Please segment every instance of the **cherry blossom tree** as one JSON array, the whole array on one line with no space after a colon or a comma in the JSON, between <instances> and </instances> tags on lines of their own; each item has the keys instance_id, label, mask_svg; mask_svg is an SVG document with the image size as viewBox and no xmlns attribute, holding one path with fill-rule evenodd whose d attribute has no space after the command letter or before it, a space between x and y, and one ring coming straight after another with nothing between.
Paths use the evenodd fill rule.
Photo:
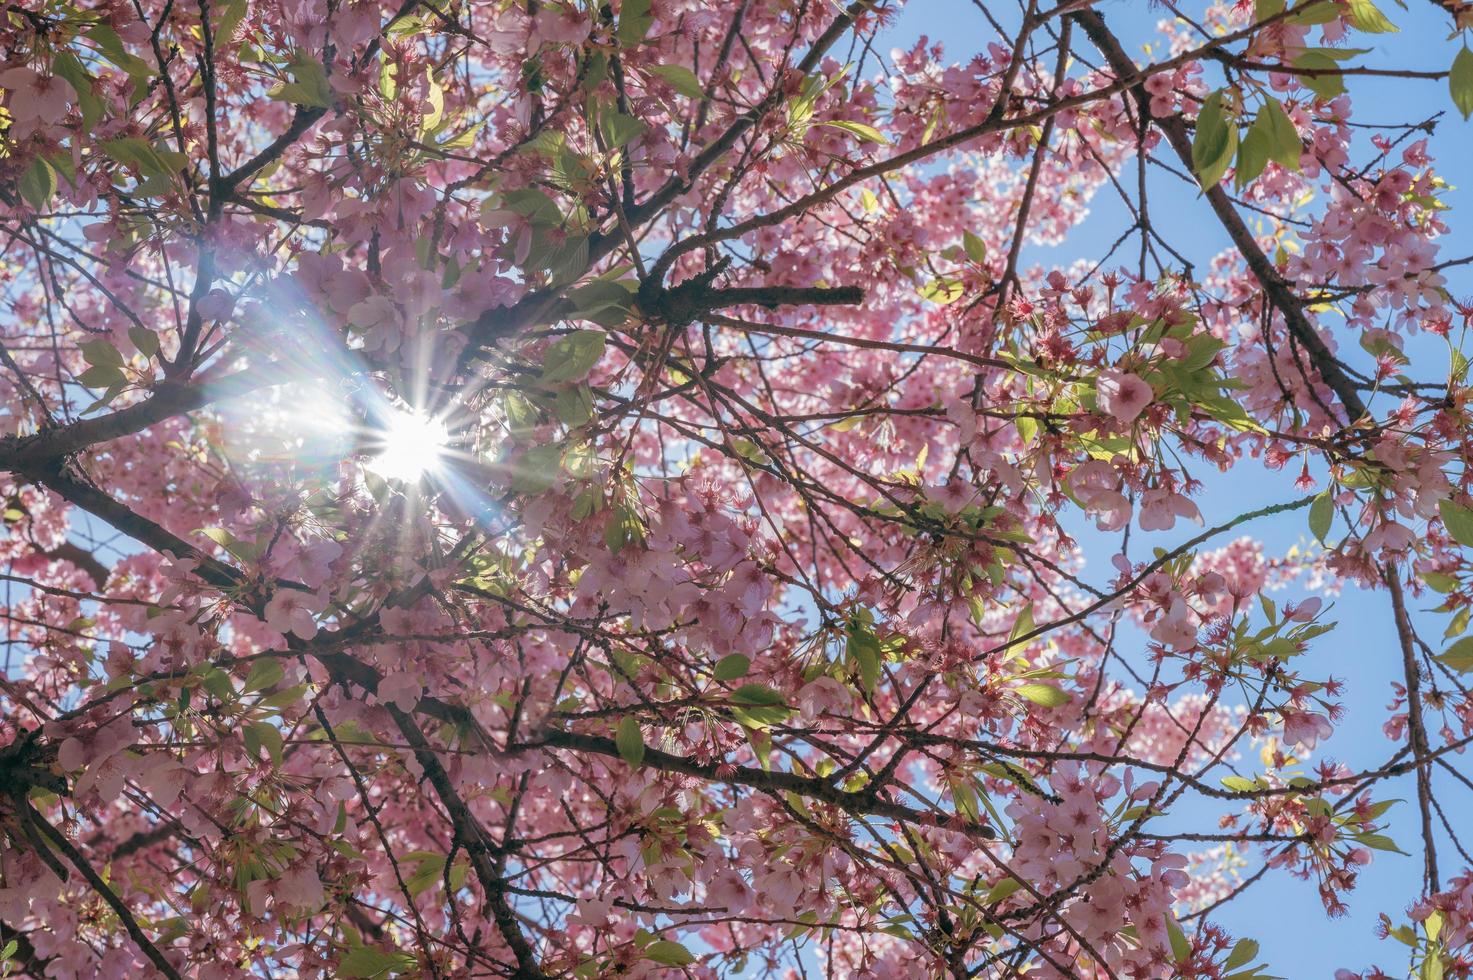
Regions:
<instances>
[{"instance_id":1,"label":"cherry blossom tree","mask_svg":"<svg viewBox=\"0 0 1473 980\"><path fill-rule=\"evenodd\" d=\"M1261 977L1274 968L1216 915L1278 876L1313 880L1330 916L1344 911L1362 866L1399 847L1418 855L1422 892L1385 897L1388 976L1473 973L1473 864L1459 812L1469 781L1473 512L1463 259L1440 248L1452 220L1429 138L1473 113L1472 5L1444 0L1420 64L1376 67L1403 10L1382 0L1163 2L1151 46L1118 33L1118 6L1082 0L953 3L974 29L889 51L899 0L21 0L0 20L0 386L4 657L0 688L0 968L23 977ZM1331 652L1393 660L1401 675L1377 758L1332 760L1343 695ZM1381 603L1401 642L1379 650L1333 634L1332 593L1349 584ZM1131 216L1088 260L1057 260L1097 197ZM1359 122L1354 95L1394 79L1424 94L1399 121ZM1203 264L1158 227L1151 207L1184 207L1220 252ZM1246 513L1222 479L1283 472L1281 501ZM1307 544L1273 554L1257 529L1288 514Z\"/></svg>"}]
</instances>

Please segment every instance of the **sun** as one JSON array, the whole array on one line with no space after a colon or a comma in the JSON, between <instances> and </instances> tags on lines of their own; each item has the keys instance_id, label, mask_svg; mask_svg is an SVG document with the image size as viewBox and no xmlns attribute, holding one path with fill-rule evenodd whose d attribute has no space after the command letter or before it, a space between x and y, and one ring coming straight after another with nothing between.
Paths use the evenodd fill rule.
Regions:
<instances>
[{"instance_id":1,"label":"sun","mask_svg":"<svg viewBox=\"0 0 1473 980\"><path fill-rule=\"evenodd\" d=\"M391 409L378 435L376 451L367 463L368 467L384 479L412 483L439 467L444 457L450 435L442 420L411 409Z\"/></svg>"}]
</instances>

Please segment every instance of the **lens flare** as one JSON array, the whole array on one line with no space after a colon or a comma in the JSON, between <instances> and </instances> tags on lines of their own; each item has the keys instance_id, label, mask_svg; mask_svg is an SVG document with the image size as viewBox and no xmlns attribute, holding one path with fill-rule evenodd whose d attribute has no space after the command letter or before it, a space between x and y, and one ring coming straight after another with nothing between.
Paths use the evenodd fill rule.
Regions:
<instances>
[{"instance_id":1,"label":"lens flare","mask_svg":"<svg viewBox=\"0 0 1473 980\"><path fill-rule=\"evenodd\" d=\"M385 480L414 482L439 468L446 451L449 438L448 430L441 420L412 410L392 409L385 420L376 451L366 465Z\"/></svg>"}]
</instances>

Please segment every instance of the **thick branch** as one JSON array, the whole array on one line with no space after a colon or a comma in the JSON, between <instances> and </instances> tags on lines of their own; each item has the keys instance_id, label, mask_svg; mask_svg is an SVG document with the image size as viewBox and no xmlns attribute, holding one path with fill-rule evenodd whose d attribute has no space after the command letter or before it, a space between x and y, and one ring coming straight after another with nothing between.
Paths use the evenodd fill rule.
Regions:
<instances>
[{"instance_id":1,"label":"thick branch","mask_svg":"<svg viewBox=\"0 0 1473 980\"><path fill-rule=\"evenodd\" d=\"M102 416L78 421L65 426L43 429L31 435L0 437L0 471L23 473L30 468L48 465L87 448L140 432L166 419L192 411L210 403L237 398L279 382L280 378L257 371L249 371L231 375L214 382L187 384L166 381L158 385L148 399Z\"/></svg>"},{"instance_id":2,"label":"thick branch","mask_svg":"<svg viewBox=\"0 0 1473 980\"><path fill-rule=\"evenodd\" d=\"M172 554L176 560L188 558L196 561L195 574L209 584L223 590L229 590L241 584L243 577L239 571L201 551L191 544L155 522L138 514L106 493L76 476L70 467L47 460L18 472L26 478L53 491L64 499L106 522L111 526L159 552Z\"/></svg>"},{"instance_id":3,"label":"thick branch","mask_svg":"<svg viewBox=\"0 0 1473 980\"><path fill-rule=\"evenodd\" d=\"M773 309L782 306L820 305L857 305L863 302L864 290L856 285L833 288L811 288L780 286L711 288L698 280L656 293L650 306L642 297L639 304L645 313L675 324L688 323L706 313L731 307L752 305Z\"/></svg>"}]
</instances>

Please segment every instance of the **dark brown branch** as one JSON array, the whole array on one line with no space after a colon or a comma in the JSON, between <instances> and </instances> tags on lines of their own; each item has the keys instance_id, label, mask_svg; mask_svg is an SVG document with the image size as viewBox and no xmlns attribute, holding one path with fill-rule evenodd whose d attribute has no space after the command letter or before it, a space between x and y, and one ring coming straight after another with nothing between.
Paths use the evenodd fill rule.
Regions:
<instances>
[{"instance_id":1,"label":"dark brown branch","mask_svg":"<svg viewBox=\"0 0 1473 980\"><path fill-rule=\"evenodd\" d=\"M923 810L881 799L875 793L845 791L827 780L784 771L725 766L702 762L647 747L642 764L656 769L693 776L707 781L746 786L770 793L792 793L831 804L853 815L871 815L924 825L937 825L938 817ZM564 731L547 731L535 742L513 748L549 747L622 758L613 739ZM947 828L977 838L996 839L998 833L986 824L962 822L952 819L946 823Z\"/></svg>"},{"instance_id":2,"label":"dark brown branch","mask_svg":"<svg viewBox=\"0 0 1473 980\"><path fill-rule=\"evenodd\" d=\"M129 908L102 878L69 839L38 814L31 810L29 817L57 849L80 871L100 897L112 908L137 946L162 973L173 980L182 980L181 975L143 931Z\"/></svg>"},{"instance_id":3,"label":"dark brown branch","mask_svg":"<svg viewBox=\"0 0 1473 980\"><path fill-rule=\"evenodd\" d=\"M729 127L691 160L683 177L673 179L624 215L630 229L638 228L654 218L693 186L696 179L729 151L741 137L782 104L787 92L781 84L774 84L763 100L737 118ZM477 350L537 323L550 321L566 314L554 312L569 306L554 289L529 294L511 308L489 308L465 329L470 339L465 358L474 357ZM856 20L874 5L875 0L853 0L813 44L794 70L800 75L806 74L819 64L823 56ZM623 239L623 230L616 228L606 233L595 233L589 239L589 262L594 264L611 254Z\"/></svg>"},{"instance_id":4,"label":"dark brown branch","mask_svg":"<svg viewBox=\"0 0 1473 980\"><path fill-rule=\"evenodd\" d=\"M89 447L141 432L166 419L192 411L210 403L238 398L279 381L257 370L230 375L213 382L190 384L161 382L146 400L95 418L81 420L62 427L46 428L30 435L0 437L0 471L23 473L30 467L51 464Z\"/></svg>"},{"instance_id":5,"label":"dark brown branch","mask_svg":"<svg viewBox=\"0 0 1473 980\"><path fill-rule=\"evenodd\" d=\"M55 492L64 499L106 522L111 526L159 552L172 554L175 559L193 559L197 562L194 573L202 580L219 589L230 590L243 583L242 573L227 564L210 556L155 522L136 513L128 507L78 476L70 465L48 460L17 471L29 480Z\"/></svg>"},{"instance_id":6,"label":"dark brown branch","mask_svg":"<svg viewBox=\"0 0 1473 980\"><path fill-rule=\"evenodd\" d=\"M1406 689L1409 739L1413 757L1417 760L1416 781L1419 812L1421 819L1424 850L1424 880L1428 894L1440 890L1434 831L1431 812L1432 798L1429 743L1422 713L1422 701L1420 689L1420 674L1415 650L1413 630L1406 606L1404 593L1395 566L1388 564L1383 570L1383 576L1392 599L1394 618L1403 659L1403 672Z\"/></svg>"},{"instance_id":7,"label":"dark brown branch","mask_svg":"<svg viewBox=\"0 0 1473 980\"><path fill-rule=\"evenodd\" d=\"M49 958L44 959L39 956L27 933L15 929L0 920L0 949L12 941L16 943L16 949L11 958L13 962L20 964L28 975L36 977L44 977L51 961Z\"/></svg>"},{"instance_id":8,"label":"dark brown branch","mask_svg":"<svg viewBox=\"0 0 1473 980\"><path fill-rule=\"evenodd\" d=\"M771 310L781 306L826 305L856 305L863 302L864 290L856 285L831 288L811 288L780 286L712 288L697 280L668 290L659 291L648 300L641 296L640 307L646 314L671 323L684 324L712 311L738 306L760 306Z\"/></svg>"},{"instance_id":9,"label":"dark brown branch","mask_svg":"<svg viewBox=\"0 0 1473 980\"><path fill-rule=\"evenodd\" d=\"M386 706L395 724L413 750L415 757L445 808L454 829L456 839L465 850L486 894L486 899L498 928L516 960L517 968L513 976L521 980L545 980L535 952L523 933L506 896L507 883L496 866L500 848L488 840L486 833L456 790L449 775L418 725L408 713L391 703Z\"/></svg>"},{"instance_id":10,"label":"dark brown branch","mask_svg":"<svg viewBox=\"0 0 1473 980\"><path fill-rule=\"evenodd\" d=\"M85 573L93 580L95 588L100 589L105 585L110 575L110 570L89 551L72 541L65 541L55 547L40 550L40 554L50 560L67 561ZM52 591L43 587L43 591Z\"/></svg>"},{"instance_id":11,"label":"dark brown branch","mask_svg":"<svg viewBox=\"0 0 1473 980\"><path fill-rule=\"evenodd\" d=\"M1354 382L1344 371L1315 326L1304 313L1304 303L1266 255L1219 183L1205 191L1208 202L1272 304L1282 314L1291 334L1304 347L1317 371L1340 400L1352 422L1366 413ZM1172 148L1190 172L1195 172L1192 162L1192 145L1185 121L1179 116L1155 118L1150 112L1150 98L1139 71L1116 37L1107 28L1103 15L1094 10L1081 10L1070 14L1103 55L1118 79L1131 82L1130 89L1143 118L1153 123L1166 137Z\"/></svg>"}]
</instances>

